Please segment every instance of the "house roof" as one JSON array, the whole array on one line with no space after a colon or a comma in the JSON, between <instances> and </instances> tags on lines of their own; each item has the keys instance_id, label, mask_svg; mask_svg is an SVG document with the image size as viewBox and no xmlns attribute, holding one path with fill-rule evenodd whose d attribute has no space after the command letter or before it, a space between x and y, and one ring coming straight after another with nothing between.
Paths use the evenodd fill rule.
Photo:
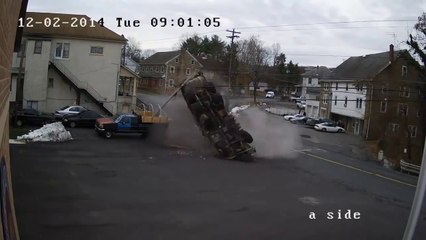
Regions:
<instances>
[{"instance_id":1,"label":"house roof","mask_svg":"<svg viewBox=\"0 0 426 240\"><path fill-rule=\"evenodd\" d=\"M69 39L86 39L102 41L116 42L125 43L126 39L123 37L105 27L101 26L94 20L94 27L90 26L92 22L91 22L89 17L85 15L71 14L53 13L31 12L26 13L26 18L33 18L33 27L25 27L23 31L23 36L38 37L57 37ZM76 23L78 27L71 27L71 23L76 20L71 19L74 18L78 19L85 18L87 21L87 25L84 27L80 26L78 22ZM59 19L58 25L60 25L60 27L45 27L44 23L45 19L50 19L52 26L55 22L56 19ZM40 22L44 24L35 24L36 22ZM70 24L64 24L64 22L68 22Z\"/></svg>"},{"instance_id":2,"label":"house roof","mask_svg":"<svg viewBox=\"0 0 426 240\"><path fill-rule=\"evenodd\" d=\"M203 69L213 71L224 71L224 72L228 71L229 63L219 61L210 57L202 56L198 56L196 57L195 57L199 63L203 66Z\"/></svg>"},{"instance_id":3,"label":"house roof","mask_svg":"<svg viewBox=\"0 0 426 240\"><path fill-rule=\"evenodd\" d=\"M335 79L372 79L383 70L390 64L389 59L389 52L381 52L383 53L372 54L363 56L351 57L338 66L337 67L328 78ZM393 60L397 59L402 53L407 52L404 50L399 51L395 51Z\"/></svg>"},{"instance_id":4,"label":"house roof","mask_svg":"<svg viewBox=\"0 0 426 240\"><path fill-rule=\"evenodd\" d=\"M175 51L161 52L158 52L156 53L151 56L143 61L142 60L142 64L165 64L165 63L179 55L182 52L179 50Z\"/></svg>"},{"instance_id":5,"label":"house roof","mask_svg":"<svg viewBox=\"0 0 426 240\"><path fill-rule=\"evenodd\" d=\"M322 78L330 76L331 72L327 67L323 66L318 66L302 74L302 76L307 77L315 77Z\"/></svg>"}]
</instances>

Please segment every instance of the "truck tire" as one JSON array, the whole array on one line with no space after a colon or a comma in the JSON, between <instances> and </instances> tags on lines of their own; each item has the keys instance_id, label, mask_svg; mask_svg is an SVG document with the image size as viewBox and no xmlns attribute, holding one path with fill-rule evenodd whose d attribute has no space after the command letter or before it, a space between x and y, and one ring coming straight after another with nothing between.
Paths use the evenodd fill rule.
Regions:
<instances>
[{"instance_id":1,"label":"truck tire","mask_svg":"<svg viewBox=\"0 0 426 240\"><path fill-rule=\"evenodd\" d=\"M240 133L241 137L244 141L248 143L252 143L253 141L253 137L246 131L242 129L240 129Z\"/></svg>"},{"instance_id":2,"label":"truck tire","mask_svg":"<svg viewBox=\"0 0 426 240\"><path fill-rule=\"evenodd\" d=\"M188 105L190 105L196 102L196 94L193 88L186 87L184 93L184 97Z\"/></svg>"},{"instance_id":3,"label":"truck tire","mask_svg":"<svg viewBox=\"0 0 426 240\"><path fill-rule=\"evenodd\" d=\"M112 138L113 133L109 130L107 130L104 134L105 138L109 139Z\"/></svg>"},{"instance_id":4,"label":"truck tire","mask_svg":"<svg viewBox=\"0 0 426 240\"><path fill-rule=\"evenodd\" d=\"M70 122L69 125L71 128L75 128L76 127L76 123L74 122Z\"/></svg>"}]
</instances>

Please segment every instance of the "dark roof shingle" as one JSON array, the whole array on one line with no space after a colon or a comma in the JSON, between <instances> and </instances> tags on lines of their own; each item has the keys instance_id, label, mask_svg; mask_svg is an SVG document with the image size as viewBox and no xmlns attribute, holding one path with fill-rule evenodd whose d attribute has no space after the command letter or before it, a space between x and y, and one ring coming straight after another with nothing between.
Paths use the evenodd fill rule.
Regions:
<instances>
[{"instance_id":1,"label":"dark roof shingle","mask_svg":"<svg viewBox=\"0 0 426 240\"><path fill-rule=\"evenodd\" d=\"M94 27L91 27L91 22L89 17L85 15L55 13L54 13L30 12L26 14L26 19L33 18L32 27L25 27L23 30L23 36L40 37L58 37L72 39L88 39L102 41L107 41L125 43L126 39L122 36L121 36L107 28L99 25L98 23L94 21ZM77 20L77 27L71 27L71 23L73 22L74 18L78 19L84 18L88 21L85 27L80 26ZM51 27L45 27L44 23L45 19L51 19ZM52 27L56 19L60 20L56 23L61 27ZM40 22L44 24L35 24L36 22ZM68 22L68 24L64 24L64 22Z\"/></svg>"},{"instance_id":2,"label":"dark roof shingle","mask_svg":"<svg viewBox=\"0 0 426 240\"><path fill-rule=\"evenodd\" d=\"M158 52L154 54L148 58L141 62L143 63L140 64L163 64L170 60L179 55L181 51L179 50L175 51L163 52Z\"/></svg>"},{"instance_id":3,"label":"dark roof shingle","mask_svg":"<svg viewBox=\"0 0 426 240\"><path fill-rule=\"evenodd\" d=\"M389 52L381 52L383 53L372 54L363 56L351 57L338 66L332 73L329 78L346 80L344 79L372 79L385 68L389 65ZM394 61L398 56L405 51L394 51Z\"/></svg>"}]
</instances>

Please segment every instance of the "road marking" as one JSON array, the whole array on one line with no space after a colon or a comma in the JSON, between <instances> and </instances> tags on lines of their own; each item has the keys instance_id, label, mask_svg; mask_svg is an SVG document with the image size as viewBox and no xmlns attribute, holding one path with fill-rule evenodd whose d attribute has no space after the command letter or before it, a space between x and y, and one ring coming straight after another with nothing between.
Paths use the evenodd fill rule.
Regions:
<instances>
[{"instance_id":1,"label":"road marking","mask_svg":"<svg viewBox=\"0 0 426 240\"><path fill-rule=\"evenodd\" d=\"M392 178L384 176L380 174L365 170L346 164L345 164L335 161L322 157L308 153L302 151L304 150L294 150L298 152L314 158L318 159L344 167L361 172L367 174L371 175L384 179L394 182L404 185L416 188L416 185L415 185L402 181Z\"/></svg>"}]
</instances>

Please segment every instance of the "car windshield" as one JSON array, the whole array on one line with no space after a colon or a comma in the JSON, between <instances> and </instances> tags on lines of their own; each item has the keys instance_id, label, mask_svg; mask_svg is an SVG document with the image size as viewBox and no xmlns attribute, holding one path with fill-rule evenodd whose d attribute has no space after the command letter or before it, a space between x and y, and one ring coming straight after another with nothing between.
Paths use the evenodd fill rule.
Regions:
<instances>
[{"instance_id":1,"label":"car windshield","mask_svg":"<svg viewBox=\"0 0 426 240\"><path fill-rule=\"evenodd\" d=\"M64 110L68 108L70 106L65 106L61 108L60 109L60 110Z\"/></svg>"}]
</instances>

